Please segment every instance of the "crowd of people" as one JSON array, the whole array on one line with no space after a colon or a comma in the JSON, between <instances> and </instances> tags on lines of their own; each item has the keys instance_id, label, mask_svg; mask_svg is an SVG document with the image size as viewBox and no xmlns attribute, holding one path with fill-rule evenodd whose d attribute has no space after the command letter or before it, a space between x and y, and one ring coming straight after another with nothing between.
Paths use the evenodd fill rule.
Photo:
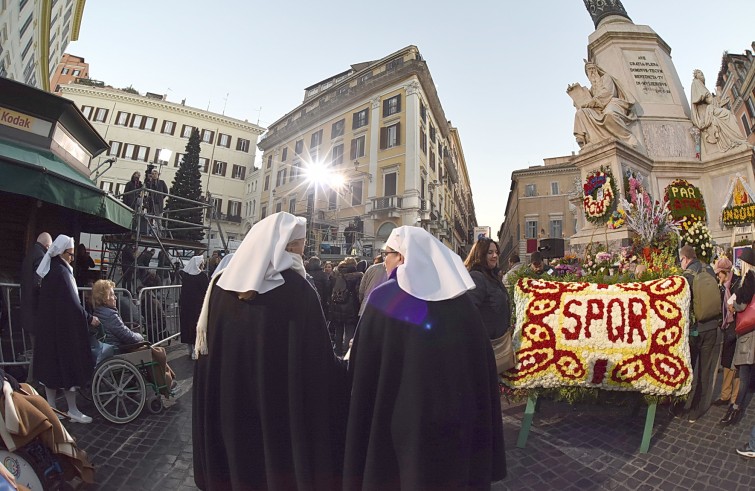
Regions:
<instances>
[{"instance_id":1,"label":"crowd of people","mask_svg":"<svg viewBox=\"0 0 755 491\"><path fill-rule=\"evenodd\" d=\"M181 340L195 359L193 414L194 476L200 489L486 489L506 475L498 375L502 370L497 347L512 333L512 302L508 291L521 274L542 278L555 273L537 251L526 266L512 254L505 275L499 263L499 246L492 238L480 237L464 261L420 227L396 227L371 265L348 256L335 266L314 256L304 260L306 219L279 212L256 223L234 254L192 257L180 273ZM49 406L57 409L57 391L63 390L70 420L85 423L92 421L77 408L75 389L90 381L94 364L90 351L90 333L104 330L104 342L124 349L144 343L159 366L157 384L170 389L174 377L163 351L143 342L166 335L145 319L166 319L159 296L149 291L136 314L142 327L124 321L114 283L102 279L93 285L91 310L81 304L76 288L74 261L74 241L70 237L41 234L23 262L22 324L31 335L35 353L29 376L43 385ZM720 257L712 267L699 261L692 246L680 249L680 264L691 286L703 275L714 277L712 292L692 287L691 316L695 299L715 297L715 314L703 317L698 313L690 329L690 353L695 370L690 400L671 407L672 413L695 423L713 405L728 405L720 425L734 425L742 419L755 365L755 332L736 334L736 317L747 308L755 294L755 251L747 247L738 258L742 266L735 275L732 257ZM159 275L148 270L139 281L142 287L162 285ZM712 396L719 352L723 381L719 397ZM755 458L755 427L749 440L737 453Z\"/></svg>"}]
</instances>

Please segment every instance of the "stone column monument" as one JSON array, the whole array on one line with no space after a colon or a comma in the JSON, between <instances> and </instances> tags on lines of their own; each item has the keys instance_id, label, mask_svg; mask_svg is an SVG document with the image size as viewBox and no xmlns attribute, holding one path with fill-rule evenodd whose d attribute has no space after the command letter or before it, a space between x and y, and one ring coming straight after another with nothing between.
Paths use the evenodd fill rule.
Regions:
<instances>
[{"instance_id":1,"label":"stone column monument","mask_svg":"<svg viewBox=\"0 0 755 491\"><path fill-rule=\"evenodd\" d=\"M725 108L725 101L720 101L708 92L700 76L695 75L692 96L693 107L691 111L682 83L672 61L670 46L649 26L633 24L620 0L583 0L596 28L589 36L585 70L590 87L572 83L566 89L575 107L574 136L581 149L575 163L585 181L586 176L602 166L613 174L620 195L627 197L624 176L631 175L640 178L654 199L662 199L666 186L675 179L684 178L701 189L705 199L711 233L720 242L730 233L720 225L720 214L724 198L720 190L728 188L730 178L739 173L752 185L755 181L751 164L753 153ZM572 246L585 245L592 241L628 242L630 235L626 227L609 231L602 225L595 225L585 220L584 209L578 206L578 231L570 240Z\"/></svg>"}]
</instances>

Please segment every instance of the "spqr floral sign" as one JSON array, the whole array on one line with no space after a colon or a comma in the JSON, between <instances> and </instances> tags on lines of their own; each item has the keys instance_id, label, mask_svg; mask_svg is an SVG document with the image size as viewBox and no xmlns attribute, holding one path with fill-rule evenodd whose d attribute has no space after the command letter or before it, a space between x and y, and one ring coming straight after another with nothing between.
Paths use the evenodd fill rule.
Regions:
<instances>
[{"instance_id":1,"label":"spqr floral sign","mask_svg":"<svg viewBox=\"0 0 755 491\"><path fill-rule=\"evenodd\" d=\"M518 359L516 367L502 376L512 388L551 388L565 386L578 386L614 390L638 391L645 394L675 396L687 394L691 386L691 373L688 343L690 290L685 279L679 275L646 282L610 285L572 282L557 282L526 278L520 279L515 288L515 297L517 317L513 340Z\"/></svg>"}]
</instances>

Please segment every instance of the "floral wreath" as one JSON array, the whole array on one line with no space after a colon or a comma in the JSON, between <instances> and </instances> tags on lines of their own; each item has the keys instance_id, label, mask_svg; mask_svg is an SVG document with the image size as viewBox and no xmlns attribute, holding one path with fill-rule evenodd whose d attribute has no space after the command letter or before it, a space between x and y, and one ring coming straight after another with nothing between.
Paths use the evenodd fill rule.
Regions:
<instances>
[{"instance_id":1,"label":"floral wreath","mask_svg":"<svg viewBox=\"0 0 755 491\"><path fill-rule=\"evenodd\" d=\"M609 168L602 166L600 168L587 174L583 187L584 194L583 201L583 205L586 219L593 224L600 225L607 223L616 208L616 199L617 193L615 181Z\"/></svg>"},{"instance_id":2,"label":"floral wreath","mask_svg":"<svg viewBox=\"0 0 755 491\"><path fill-rule=\"evenodd\" d=\"M698 222L705 222L706 218L706 209L701 190L684 179L676 179L666 186L664 193L664 197L669 203L669 209L673 219L682 221L681 227L685 232L694 224ZM695 192L698 197L694 198L680 198L670 197L669 189L673 187L681 187L691 189Z\"/></svg>"}]
</instances>

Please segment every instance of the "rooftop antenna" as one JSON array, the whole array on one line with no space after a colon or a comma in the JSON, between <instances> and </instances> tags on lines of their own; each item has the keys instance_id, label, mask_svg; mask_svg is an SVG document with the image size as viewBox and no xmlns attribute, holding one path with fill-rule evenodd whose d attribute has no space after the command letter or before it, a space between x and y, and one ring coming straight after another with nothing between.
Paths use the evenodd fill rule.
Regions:
<instances>
[{"instance_id":1,"label":"rooftop antenna","mask_svg":"<svg viewBox=\"0 0 755 491\"><path fill-rule=\"evenodd\" d=\"M224 101L223 112L222 110L222 115L225 115L225 113L227 102L229 95L229 93L227 93Z\"/></svg>"},{"instance_id":2,"label":"rooftop antenna","mask_svg":"<svg viewBox=\"0 0 755 491\"><path fill-rule=\"evenodd\" d=\"M257 123L255 124L259 125L260 121L260 116L262 108L262 106L257 110L258 114Z\"/></svg>"}]
</instances>

